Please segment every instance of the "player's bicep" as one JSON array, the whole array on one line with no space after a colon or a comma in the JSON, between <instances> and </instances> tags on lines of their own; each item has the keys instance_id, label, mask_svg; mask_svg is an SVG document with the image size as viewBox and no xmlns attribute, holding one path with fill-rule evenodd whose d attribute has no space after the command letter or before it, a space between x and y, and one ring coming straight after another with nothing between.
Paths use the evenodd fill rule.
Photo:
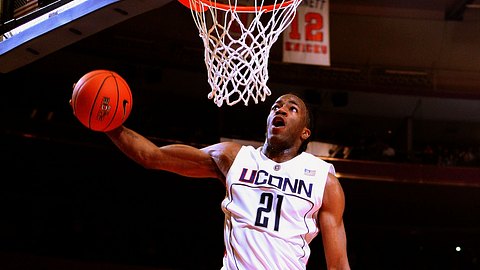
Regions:
<instances>
[{"instance_id":1,"label":"player's bicep","mask_svg":"<svg viewBox=\"0 0 480 270\"><path fill-rule=\"evenodd\" d=\"M322 234L322 238L326 256L327 264L333 265L344 264L346 257L346 235L343 220L343 216L345 205L345 199L343 190L337 178L330 174L325 190L324 198L321 209L319 213L319 224Z\"/></svg>"},{"instance_id":2,"label":"player's bicep","mask_svg":"<svg viewBox=\"0 0 480 270\"><path fill-rule=\"evenodd\" d=\"M148 167L152 169L159 169L190 177L203 178L218 178L218 169L212 157L206 152L194 147L186 145L175 144L161 147L156 151L152 153L151 162Z\"/></svg>"},{"instance_id":3,"label":"player's bicep","mask_svg":"<svg viewBox=\"0 0 480 270\"><path fill-rule=\"evenodd\" d=\"M334 219L331 221L340 222L343 218L343 214L345 206L345 198L343 190L339 181L333 174L328 174L327 182L325 188L320 215L325 214L325 216Z\"/></svg>"},{"instance_id":4,"label":"player's bicep","mask_svg":"<svg viewBox=\"0 0 480 270\"><path fill-rule=\"evenodd\" d=\"M240 144L231 142L223 142L200 149L209 155L212 159L215 164L219 174L219 178L224 181L226 176L236 157L239 151L242 146Z\"/></svg>"}]
</instances>

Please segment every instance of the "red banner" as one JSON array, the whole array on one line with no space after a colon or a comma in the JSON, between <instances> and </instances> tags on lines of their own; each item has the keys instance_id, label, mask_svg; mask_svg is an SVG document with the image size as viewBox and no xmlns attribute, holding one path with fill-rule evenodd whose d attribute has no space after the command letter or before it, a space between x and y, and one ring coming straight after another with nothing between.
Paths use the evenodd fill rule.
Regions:
<instances>
[{"instance_id":1,"label":"red banner","mask_svg":"<svg viewBox=\"0 0 480 270\"><path fill-rule=\"evenodd\" d=\"M329 4L328 0L306 0L298 7L296 16L288 28L283 32L283 62L330 66L329 16Z\"/></svg>"}]
</instances>

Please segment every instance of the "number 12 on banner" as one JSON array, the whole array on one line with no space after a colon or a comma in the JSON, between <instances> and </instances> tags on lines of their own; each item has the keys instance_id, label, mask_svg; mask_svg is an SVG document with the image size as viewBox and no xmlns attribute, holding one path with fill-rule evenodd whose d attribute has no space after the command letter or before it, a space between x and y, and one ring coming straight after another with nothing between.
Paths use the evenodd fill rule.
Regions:
<instances>
[{"instance_id":1,"label":"number 12 on banner","mask_svg":"<svg viewBox=\"0 0 480 270\"><path fill-rule=\"evenodd\" d=\"M314 1L306 1L297 8L297 13L291 24L283 33L283 62L329 66L330 64L329 26L329 13L328 0L318 0Z\"/></svg>"}]
</instances>

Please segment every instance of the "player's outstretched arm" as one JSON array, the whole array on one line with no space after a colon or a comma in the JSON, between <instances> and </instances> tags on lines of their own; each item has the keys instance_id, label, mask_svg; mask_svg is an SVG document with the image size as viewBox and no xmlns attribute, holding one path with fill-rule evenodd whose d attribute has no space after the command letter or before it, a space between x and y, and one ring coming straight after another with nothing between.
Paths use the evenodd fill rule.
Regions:
<instances>
[{"instance_id":1,"label":"player's outstretched arm","mask_svg":"<svg viewBox=\"0 0 480 270\"><path fill-rule=\"evenodd\" d=\"M211 146L204 149L199 149L188 145L180 144L175 144L159 147L145 137L130 129L124 126L120 127L106 133L115 145L127 156L145 168L169 171L180 175L201 178L215 178L224 179L223 174L217 165L222 160L224 145L220 144Z\"/></svg>"},{"instance_id":2,"label":"player's outstretched arm","mask_svg":"<svg viewBox=\"0 0 480 270\"><path fill-rule=\"evenodd\" d=\"M345 206L345 199L343 190L337 178L333 174L329 174L325 189L322 207L319 213L319 220L327 266L327 269L350 270L347 253L347 242L343 219L343 215Z\"/></svg>"}]
</instances>

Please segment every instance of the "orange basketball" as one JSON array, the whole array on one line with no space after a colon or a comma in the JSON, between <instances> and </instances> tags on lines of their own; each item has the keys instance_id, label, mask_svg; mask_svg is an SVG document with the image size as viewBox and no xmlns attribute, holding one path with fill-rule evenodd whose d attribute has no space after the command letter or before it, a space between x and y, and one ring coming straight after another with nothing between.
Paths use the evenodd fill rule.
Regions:
<instances>
[{"instance_id":1,"label":"orange basketball","mask_svg":"<svg viewBox=\"0 0 480 270\"><path fill-rule=\"evenodd\" d=\"M124 123L130 114L132 107L132 94L128 85L124 79L115 72L107 70L94 70L83 75L74 86L72 95L71 104L75 116L83 125L92 130L105 132L118 127Z\"/></svg>"}]
</instances>

